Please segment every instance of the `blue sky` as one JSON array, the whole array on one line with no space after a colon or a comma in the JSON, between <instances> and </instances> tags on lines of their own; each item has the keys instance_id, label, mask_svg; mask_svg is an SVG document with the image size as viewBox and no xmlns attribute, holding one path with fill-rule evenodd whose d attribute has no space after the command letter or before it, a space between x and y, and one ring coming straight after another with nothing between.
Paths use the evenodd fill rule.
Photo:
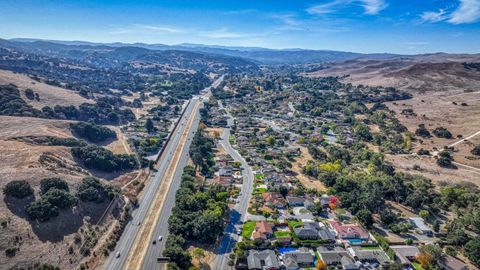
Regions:
<instances>
[{"instance_id":1,"label":"blue sky","mask_svg":"<svg viewBox=\"0 0 480 270\"><path fill-rule=\"evenodd\" d=\"M362 52L385 52L409 54L434 52L480 53L480 0L274 0L252 0L231 1L187 0L87 1L1 0L0 5L0 38L15 38L20 37L67 40L81 40L99 42L135 42L176 44L184 42L236 46L252 46L274 48L298 48L323 49Z\"/></svg>"}]
</instances>

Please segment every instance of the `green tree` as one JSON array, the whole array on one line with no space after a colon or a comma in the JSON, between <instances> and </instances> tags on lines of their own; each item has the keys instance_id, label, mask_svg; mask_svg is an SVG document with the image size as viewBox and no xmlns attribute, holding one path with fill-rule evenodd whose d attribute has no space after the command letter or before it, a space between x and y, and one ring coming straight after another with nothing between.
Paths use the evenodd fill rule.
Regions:
<instances>
[{"instance_id":1,"label":"green tree","mask_svg":"<svg viewBox=\"0 0 480 270\"><path fill-rule=\"evenodd\" d=\"M148 133L151 133L155 131L154 123L153 122L151 118L147 118L145 125L145 127Z\"/></svg>"},{"instance_id":2,"label":"green tree","mask_svg":"<svg viewBox=\"0 0 480 270\"><path fill-rule=\"evenodd\" d=\"M29 183L27 181L23 180L15 180L10 182L3 188L3 192L6 196L10 196L18 198L24 198L33 194L33 190Z\"/></svg>"},{"instance_id":3,"label":"green tree","mask_svg":"<svg viewBox=\"0 0 480 270\"><path fill-rule=\"evenodd\" d=\"M52 177L50 178L45 178L41 180L40 184L40 188L41 194L44 194L45 193L52 188L55 188L59 190L69 191L69 188L67 182L57 177Z\"/></svg>"},{"instance_id":4,"label":"green tree","mask_svg":"<svg viewBox=\"0 0 480 270\"><path fill-rule=\"evenodd\" d=\"M480 267L480 236L478 236L468 242L465 246L465 255L478 267Z\"/></svg>"},{"instance_id":5,"label":"green tree","mask_svg":"<svg viewBox=\"0 0 480 270\"><path fill-rule=\"evenodd\" d=\"M362 210L358 211L356 215L359 220L365 227L370 228L373 224L374 221L372 215L371 211L366 209L360 209Z\"/></svg>"}]
</instances>

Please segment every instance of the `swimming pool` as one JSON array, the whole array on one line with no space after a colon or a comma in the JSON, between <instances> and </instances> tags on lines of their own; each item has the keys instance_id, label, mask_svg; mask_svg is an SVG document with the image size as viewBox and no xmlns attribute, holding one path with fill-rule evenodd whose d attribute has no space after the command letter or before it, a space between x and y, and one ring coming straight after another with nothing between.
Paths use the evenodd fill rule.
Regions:
<instances>
[{"instance_id":1,"label":"swimming pool","mask_svg":"<svg viewBox=\"0 0 480 270\"><path fill-rule=\"evenodd\" d=\"M294 252L298 250L298 248L295 248L286 247L282 248L278 248L278 252L281 254L287 253L290 252Z\"/></svg>"},{"instance_id":2,"label":"swimming pool","mask_svg":"<svg viewBox=\"0 0 480 270\"><path fill-rule=\"evenodd\" d=\"M348 241L352 244L359 244L363 243L363 240L361 239L349 239Z\"/></svg>"}]
</instances>

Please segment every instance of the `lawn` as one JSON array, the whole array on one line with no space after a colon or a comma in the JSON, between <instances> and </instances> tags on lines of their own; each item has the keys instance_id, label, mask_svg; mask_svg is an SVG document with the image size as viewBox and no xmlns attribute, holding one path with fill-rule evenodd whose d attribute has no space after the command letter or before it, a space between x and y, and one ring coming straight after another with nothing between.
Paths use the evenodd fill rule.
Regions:
<instances>
[{"instance_id":1,"label":"lawn","mask_svg":"<svg viewBox=\"0 0 480 270\"><path fill-rule=\"evenodd\" d=\"M423 270L424 268L418 263L417 262L413 262L412 264L415 269L418 270Z\"/></svg>"},{"instance_id":2,"label":"lawn","mask_svg":"<svg viewBox=\"0 0 480 270\"><path fill-rule=\"evenodd\" d=\"M362 246L361 249L364 250L378 250L381 249L377 246Z\"/></svg>"},{"instance_id":3,"label":"lawn","mask_svg":"<svg viewBox=\"0 0 480 270\"><path fill-rule=\"evenodd\" d=\"M253 193L255 195L259 194L263 194L263 193L267 192L267 188L256 188Z\"/></svg>"},{"instance_id":4,"label":"lawn","mask_svg":"<svg viewBox=\"0 0 480 270\"><path fill-rule=\"evenodd\" d=\"M288 222L289 227L293 228L292 229L296 227L296 226L303 225L303 222L301 221L297 221L293 220Z\"/></svg>"},{"instance_id":5,"label":"lawn","mask_svg":"<svg viewBox=\"0 0 480 270\"><path fill-rule=\"evenodd\" d=\"M257 221L247 221L243 224L242 231L242 237L250 239L251 236L255 228L256 222Z\"/></svg>"},{"instance_id":6,"label":"lawn","mask_svg":"<svg viewBox=\"0 0 480 270\"><path fill-rule=\"evenodd\" d=\"M258 174L255 174L255 179L258 180L263 180L264 178L264 174L260 173L256 173Z\"/></svg>"},{"instance_id":7,"label":"lawn","mask_svg":"<svg viewBox=\"0 0 480 270\"><path fill-rule=\"evenodd\" d=\"M279 238L286 237L290 236L290 232L286 231L275 231L274 234L275 238Z\"/></svg>"}]
</instances>

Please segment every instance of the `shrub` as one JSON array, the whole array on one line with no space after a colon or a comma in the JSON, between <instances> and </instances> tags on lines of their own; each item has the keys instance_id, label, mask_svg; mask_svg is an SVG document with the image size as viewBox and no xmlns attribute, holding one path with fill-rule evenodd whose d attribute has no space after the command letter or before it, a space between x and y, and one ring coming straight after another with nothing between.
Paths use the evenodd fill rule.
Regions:
<instances>
[{"instance_id":1,"label":"shrub","mask_svg":"<svg viewBox=\"0 0 480 270\"><path fill-rule=\"evenodd\" d=\"M416 129L415 134L418 136L426 138L431 137L431 136L430 132L426 129L424 124L420 124L418 128Z\"/></svg>"},{"instance_id":2,"label":"shrub","mask_svg":"<svg viewBox=\"0 0 480 270\"><path fill-rule=\"evenodd\" d=\"M443 127L439 127L435 129L434 128L433 133L434 135L440 138L445 138L449 139L452 138L452 134L445 128Z\"/></svg>"},{"instance_id":3,"label":"shrub","mask_svg":"<svg viewBox=\"0 0 480 270\"><path fill-rule=\"evenodd\" d=\"M60 190L69 191L69 188L67 182L57 177L53 177L49 178L46 178L41 180L40 185L41 194L43 194L47 192L49 190L53 188Z\"/></svg>"},{"instance_id":4,"label":"shrub","mask_svg":"<svg viewBox=\"0 0 480 270\"><path fill-rule=\"evenodd\" d=\"M24 198L33 194L33 190L28 182L24 180L15 180L10 182L3 188L3 192L6 196L10 196L18 198Z\"/></svg>"},{"instance_id":5,"label":"shrub","mask_svg":"<svg viewBox=\"0 0 480 270\"><path fill-rule=\"evenodd\" d=\"M480 156L480 145L478 145L474 147L471 151L472 154L475 155Z\"/></svg>"},{"instance_id":6,"label":"shrub","mask_svg":"<svg viewBox=\"0 0 480 270\"><path fill-rule=\"evenodd\" d=\"M35 98L35 94L33 90L31 89L27 89L23 92L25 92L25 96L30 100L34 100Z\"/></svg>"},{"instance_id":7,"label":"shrub","mask_svg":"<svg viewBox=\"0 0 480 270\"><path fill-rule=\"evenodd\" d=\"M8 257L14 257L16 255L16 251L19 250L15 247L10 247L5 250L5 255Z\"/></svg>"},{"instance_id":8,"label":"shrub","mask_svg":"<svg viewBox=\"0 0 480 270\"><path fill-rule=\"evenodd\" d=\"M59 270L61 269L57 266L54 266L50 264L46 264L48 263L44 264L43 264L38 267L38 270Z\"/></svg>"},{"instance_id":9,"label":"shrub","mask_svg":"<svg viewBox=\"0 0 480 270\"><path fill-rule=\"evenodd\" d=\"M442 151L441 153L440 151L439 157L436 162L440 167L449 168L456 168L456 166L452 163L453 159L453 158L450 153L451 152L446 151Z\"/></svg>"},{"instance_id":10,"label":"shrub","mask_svg":"<svg viewBox=\"0 0 480 270\"><path fill-rule=\"evenodd\" d=\"M417 154L420 155L430 155L430 154L429 150L428 150L421 148L422 149L418 150Z\"/></svg>"}]
</instances>

